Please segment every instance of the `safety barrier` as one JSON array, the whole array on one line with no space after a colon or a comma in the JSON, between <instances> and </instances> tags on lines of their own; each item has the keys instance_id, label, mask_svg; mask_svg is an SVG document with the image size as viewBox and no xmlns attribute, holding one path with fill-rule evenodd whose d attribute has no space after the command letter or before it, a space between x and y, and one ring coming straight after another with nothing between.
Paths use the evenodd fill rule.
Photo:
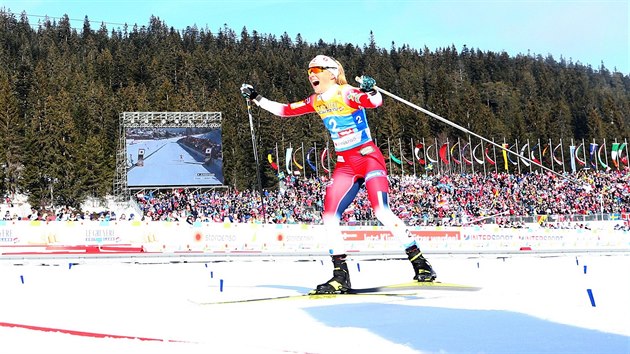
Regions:
<instances>
[{"instance_id":1,"label":"safety barrier","mask_svg":"<svg viewBox=\"0 0 630 354\"><path fill-rule=\"evenodd\" d=\"M242 252L263 253L286 252L326 252L325 229L320 225L291 224L287 225L223 223L201 223L142 221L0 221L0 254L45 253L114 253L130 252L157 253L189 252L206 253L235 253ZM614 229L611 223L591 230L585 229L549 229L533 225L524 229L503 228L493 225L466 227L413 227L409 229L425 252L459 252L537 250L583 250L630 249L630 232ZM348 252L372 252L400 250L400 246L391 233L379 226L347 226L342 228Z\"/></svg>"}]
</instances>

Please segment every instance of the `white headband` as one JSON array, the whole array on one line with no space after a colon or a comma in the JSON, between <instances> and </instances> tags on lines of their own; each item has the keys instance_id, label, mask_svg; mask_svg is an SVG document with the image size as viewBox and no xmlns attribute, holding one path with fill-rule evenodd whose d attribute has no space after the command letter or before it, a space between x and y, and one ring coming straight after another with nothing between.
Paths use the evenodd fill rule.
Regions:
<instances>
[{"instance_id":1,"label":"white headband","mask_svg":"<svg viewBox=\"0 0 630 354\"><path fill-rule=\"evenodd\" d=\"M335 60L327 56L323 55L318 55L309 62L309 67L322 67L329 71L337 78L339 73L339 66Z\"/></svg>"}]
</instances>

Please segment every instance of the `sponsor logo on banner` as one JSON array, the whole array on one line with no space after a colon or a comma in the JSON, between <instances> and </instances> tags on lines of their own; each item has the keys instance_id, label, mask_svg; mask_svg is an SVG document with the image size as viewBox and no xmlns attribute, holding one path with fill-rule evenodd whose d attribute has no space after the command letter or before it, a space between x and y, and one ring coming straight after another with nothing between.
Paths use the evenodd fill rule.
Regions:
<instances>
[{"instance_id":1,"label":"sponsor logo on banner","mask_svg":"<svg viewBox=\"0 0 630 354\"><path fill-rule=\"evenodd\" d=\"M343 231L343 236L345 241L391 241L395 240L394 236L388 231L359 230L355 231L354 230L350 231Z\"/></svg>"},{"instance_id":2,"label":"sponsor logo on banner","mask_svg":"<svg viewBox=\"0 0 630 354\"><path fill-rule=\"evenodd\" d=\"M519 240L526 241L561 241L565 238L561 235L519 235Z\"/></svg>"},{"instance_id":3,"label":"sponsor logo on banner","mask_svg":"<svg viewBox=\"0 0 630 354\"><path fill-rule=\"evenodd\" d=\"M18 237L17 236L13 236L13 234L12 230L8 229L0 229L0 244L16 244L20 241Z\"/></svg>"},{"instance_id":4,"label":"sponsor logo on banner","mask_svg":"<svg viewBox=\"0 0 630 354\"><path fill-rule=\"evenodd\" d=\"M99 243L106 242L118 243L121 242L120 237L116 236L114 229L107 229L103 230L99 229L87 229L85 232L84 242L95 242Z\"/></svg>"},{"instance_id":5,"label":"sponsor logo on banner","mask_svg":"<svg viewBox=\"0 0 630 354\"><path fill-rule=\"evenodd\" d=\"M293 235L289 234L290 235L285 235L284 238L287 243L293 243L291 242L299 243L310 242L314 242L314 236L312 235L303 235L297 234Z\"/></svg>"},{"instance_id":6,"label":"sponsor logo on banner","mask_svg":"<svg viewBox=\"0 0 630 354\"><path fill-rule=\"evenodd\" d=\"M471 235L466 235L465 240L482 241L488 241L492 240L497 241L509 241L514 239L514 235L492 234L473 234Z\"/></svg>"},{"instance_id":7,"label":"sponsor logo on banner","mask_svg":"<svg viewBox=\"0 0 630 354\"><path fill-rule=\"evenodd\" d=\"M357 230L359 231L343 231L344 241L394 241L395 238L391 232L387 231ZM461 233L457 230L450 230L446 231L440 230L424 230L420 231L409 231L416 238L427 240L435 239L442 240L448 239L449 240L461 240Z\"/></svg>"},{"instance_id":8,"label":"sponsor logo on banner","mask_svg":"<svg viewBox=\"0 0 630 354\"><path fill-rule=\"evenodd\" d=\"M205 234L203 239L207 242L235 242L236 240L236 236L234 235L211 234L210 234Z\"/></svg>"},{"instance_id":9,"label":"sponsor logo on banner","mask_svg":"<svg viewBox=\"0 0 630 354\"><path fill-rule=\"evenodd\" d=\"M430 242L431 239L445 240L443 239L452 240L461 240L461 232L458 230L423 230L419 231L409 231L414 237L426 240L427 238Z\"/></svg>"}]
</instances>

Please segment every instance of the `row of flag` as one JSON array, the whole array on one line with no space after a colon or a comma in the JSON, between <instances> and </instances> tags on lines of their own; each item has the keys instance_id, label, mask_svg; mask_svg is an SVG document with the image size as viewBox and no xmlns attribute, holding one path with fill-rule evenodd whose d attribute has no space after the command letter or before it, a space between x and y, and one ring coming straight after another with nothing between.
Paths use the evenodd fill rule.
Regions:
<instances>
[{"instance_id":1,"label":"row of flag","mask_svg":"<svg viewBox=\"0 0 630 354\"><path fill-rule=\"evenodd\" d=\"M583 169L604 170L615 169L619 170L628 167L628 141L607 143L605 139L601 142L574 142L572 138L566 150L565 142L552 143L551 138L547 141L516 141L511 144L505 142L499 143L484 141L473 142L471 137L467 142L462 140L438 142L436 138L429 140L423 139L416 141L412 139L406 143L401 139L394 143L388 139L385 143L377 144L383 153L388 159L390 172L395 167L405 174L415 174L422 171L437 170L441 172L511 172L531 172L538 168L543 168L561 172L576 172ZM290 146L285 149L283 170L278 164L280 159L278 146L268 151L267 159L272 169L280 172L285 169L287 173L298 175L306 172L305 166L309 167L312 174L330 174L333 163L327 145L319 146L315 143L308 147L303 144L296 148Z\"/></svg>"}]
</instances>

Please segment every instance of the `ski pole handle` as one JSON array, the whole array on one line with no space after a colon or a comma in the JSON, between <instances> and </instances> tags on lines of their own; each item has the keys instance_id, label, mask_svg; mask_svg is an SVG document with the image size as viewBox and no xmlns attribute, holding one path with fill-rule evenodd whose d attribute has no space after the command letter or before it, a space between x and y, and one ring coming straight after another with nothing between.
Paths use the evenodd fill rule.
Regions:
<instances>
[{"instance_id":1,"label":"ski pole handle","mask_svg":"<svg viewBox=\"0 0 630 354\"><path fill-rule=\"evenodd\" d=\"M364 83L363 82L363 78L359 76L356 76L354 80L360 84ZM380 89L375 85L372 86L373 89L378 89L376 90Z\"/></svg>"}]
</instances>

